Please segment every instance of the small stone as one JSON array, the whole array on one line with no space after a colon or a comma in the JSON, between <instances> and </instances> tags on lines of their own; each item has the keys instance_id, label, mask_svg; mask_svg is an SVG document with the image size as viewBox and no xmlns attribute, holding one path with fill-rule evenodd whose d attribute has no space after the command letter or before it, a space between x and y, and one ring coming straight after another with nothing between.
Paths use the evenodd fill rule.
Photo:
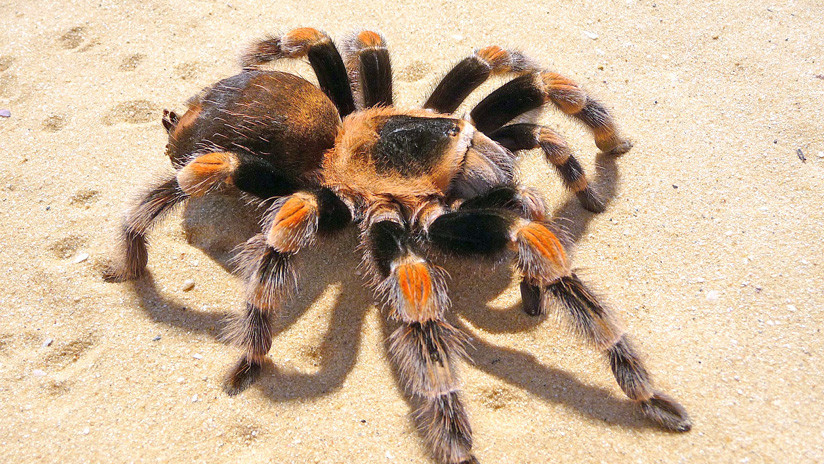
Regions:
<instances>
[{"instance_id":1,"label":"small stone","mask_svg":"<svg viewBox=\"0 0 824 464\"><path fill-rule=\"evenodd\" d=\"M203 359L203 355L197 353L193 355L193 358L199 360Z\"/></svg>"},{"instance_id":2,"label":"small stone","mask_svg":"<svg viewBox=\"0 0 824 464\"><path fill-rule=\"evenodd\" d=\"M89 427L85 427L81 432L81 434L86 435L88 435L90 433L90 429Z\"/></svg>"},{"instance_id":3,"label":"small stone","mask_svg":"<svg viewBox=\"0 0 824 464\"><path fill-rule=\"evenodd\" d=\"M714 301L719 299L719 292L714 290L707 292L706 297L707 300Z\"/></svg>"},{"instance_id":4,"label":"small stone","mask_svg":"<svg viewBox=\"0 0 824 464\"><path fill-rule=\"evenodd\" d=\"M196 394L192 396L191 401L193 402L197 402L199 399L197 394Z\"/></svg>"},{"instance_id":5,"label":"small stone","mask_svg":"<svg viewBox=\"0 0 824 464\"><path fill-rule=\"evenodd\" d=\"M797 307L794 305L788 304L787 306L787 310L791 312L795 312L797 311Z\"/></svg>"},{"instance_id":6,"label":"small stone","mask_svg":"<svg viewBox=\"0 0 824 464\"><path fill-rule=\"evenodd\" d=\"M85 252L81 252L77 254L72 258L71 262L75 264L81 263L85 261L89 258L89 254Z\"/></svg>"},{"instance_id":7,"label":"small stone","mask_svg":"<svg viewBox=\"0 0 824 464\"><path fill-rule=\"evenodd\" d=\"M11 117L11 114L10 110L6 109L0 109L0 117L9 118Z\"/></svg>"},{"instance_id":8,"label":"small stone","mask_svg":"<svg viewBox=\"0 0 824 464\"><path fill-rule=\"evenodd\" d=\"M195 286L195 281L191 279L187 279L189 280L184 281L182 289L182 291L187 292L192 290Z\"/></svg>"},{"instance_id":9,"label":"small stone","mask_svg":"<svg viewBox=\"0 0 824 464\"><path fill-rule=\"evenodd\" d=\"M161 340L161 336L159 335L157 336L156 336L151 340L153 341L157 341Z\"/></svg>"},{"instance_id":10,"label":"small stone","mask_svg":"<svg viewBox=\"0 0 824 464\"><path fill-rule=\"evenodd\" d=\"M824 151L819 151L816 156L820 159L824 158Z\"/></svg>"},{"instance_id":11,"label":"small stone","mask_svg":"<svg viewBox=\"0 0 824 464\"><path fill-rule=\"evenodd\" d=\"M593 40L597 40L599 36L597 35L599 34L589 31L583 31L584 35L589 38Z\"/></svg>"},{"instance_id":12,"label":"small stone","mask_svg":"<svg viewBox=\"0 0 824 464\"><path fill-rule=\"evenodd\" d=\"M42 343L42 347L49 347L54 341L54 339L52 338L48 338Z\"/></svg>"},{"instance_id":13,"label":"small stone","mask_svg":"<svg viewBox=\"0 0 824 464\"><path fill-rule=\"evenodd\" d=\"M451 36L454 40L459 42L463 40L465 38L461 35L459 34L455 34Z\"/></svg>"},{"instance_id":14,"label":"small stone","mask_svg":"<svg viewBox=\"0 0 824 464\"><path fill-rule=\"evenodd\" d=\"M184 377L179 377L177 380L178 383L183 383L185 381Z\"/></svg>"},{"instance_id":15,"label":"small stone","mask_svg":"<svg viewBox=\"0 0 824 464\"><path fill-rule=\"evenodd\" d=\"M32 375L36 377L42 377L46 375L46 372L42 370L38 369L36 369L32 371Z\"/></svg>"}]
</instances>

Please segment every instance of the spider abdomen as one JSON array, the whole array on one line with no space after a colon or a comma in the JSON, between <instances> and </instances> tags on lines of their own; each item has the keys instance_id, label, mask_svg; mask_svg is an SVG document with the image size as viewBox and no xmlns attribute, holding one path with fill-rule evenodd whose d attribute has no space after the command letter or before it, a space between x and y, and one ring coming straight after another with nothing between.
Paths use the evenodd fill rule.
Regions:
<instances>
[{"instance_id":1,"label":"spider abdomen","mask_svg":"<svg viewBox=\"0 0 824 464\"><path fill-rule=\"evenodd\" d=\"M276 71L246 70L238 74L220 81L192 100L186 113L169 125L169 140L167 152L174 166L180 168L195 154L212 151L229 151L264 158L285 175L296 177L318 168L324 152L333 147L340 120L336 107L322 91L301 77Z\"/></svg>"}]
</instances>

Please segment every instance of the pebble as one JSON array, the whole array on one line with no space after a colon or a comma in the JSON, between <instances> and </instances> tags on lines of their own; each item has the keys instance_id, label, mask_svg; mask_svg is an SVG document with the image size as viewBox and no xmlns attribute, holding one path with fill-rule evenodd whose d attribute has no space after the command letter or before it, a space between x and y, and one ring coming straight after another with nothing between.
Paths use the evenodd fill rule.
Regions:
<instances>
[{"instance_id":1,"label":"pebble","mask_svg":"<svg viewBox=\"0 0 824 464\"><path fill-rule=\"evenodd\" d=\"M153 341L157 341L161 340L161 336L159 335L157 336L156 336L151 340Z\"/></svg>"},{"instance_id":2,"label":"pebble","mask_svg":"<svg viewBox=\"0 0 824 464\"><path fill-rule=\"evenodd\" d=\"M0 109L0 117L9 118L11 117L11 114L10 110L6 109Z\"/></svg>"},{"instance_id":3,"label":"pebble","mask_svg":"<svg viewBox=\"0 0 824 464\"><path fill-rule=\"evenodd\" d=\"M75 264L81 263L85 261L89 258L89 254L85 252L80 252L73 258L71 262Z\"/></svg>"},{"instance_id":4,"label":"pebble","mask_svg":"<svg viewBox=\"0 0 824 464\"><path fill-rule=\"evenodd\" d=\"M42 377L46 375L46 372L42 370L38 369L36 369L32 371L32 375L36 377Z\"/></svg>"},{"instance_id":5,"label":"pebble","mask_svg":"<svg viewBox=\"0 0 824 464\"><path fill-rule=\"evenodd\" d=\"M817 153L817 157L821 159L822 158L824 158L824 151L820 151Z\"/></svg>"},{"instance_id":6,"label":"pebble","mask_svg":"<svg viewBox=\"0 0 824 464\"><path fill-rule=\"evenodd\" d=\"M203 359L203 355L197 353L193 355L193 358L199 360Z\"/></svg>"},{"instance_id":7,"label":"pebble","mask_svg":"<svg viewBox=\"0 0 824 464\"><path fill-rule=\"evenodd\" d=\"M719 292L714 290L707 292L706 297L707 300L713 301L718 300L719 296Z\"/></svg>"},{"instance_id":8,"label":"pebble","mask_svg":"<svg viewBox=\"0 0 824 464\"><path fill-rule=\"evenodd\" d=\"M587 31L583 31L584 35L589 38L593 40L597 40L599 36L598 35L598 34L593 32Z\"/></svg>"},{"instance_id":9,"label":"pebble","mask_svg":"<svg viewBox=\"0 0 824 464\"><path fill-rule=\"evenodd\" d=\"M191 401L193 402L197 402L199 399L197 394L195 394L194 396L193 394Z\"/></svg>"},{"instance_id":10,"label":"pebble","mask_svg":"<svg viewBox=\"0 0 824 464\"><path fill-rule=\"evenodd\" d=\"M89 427L85 427L82 431L81 433L84 435L88 435L90 433L90 429Z\"/></svg>"},{"instance_id":11,"label":"pebble","mask_svg":"<svg viewBox=\"0 0 824 464\"><path fill-rule=\"evenodd\" d=\"M191 291L195 286L195 281L191 279L187 279L189 280L184 281L182 289L185 292Z\"/></svg>"},{"instance_id":12,"label":"pebble","mask_svg":"<svg viewBox=\"0 0 824 464\"><path fill-rule=\"evenodd\" d=\"M464 38L463 36L458 34L455 34L451 36L454 40L459 42L463 40Z\"/></svg>"},{"instance_id":13,"label":"pebble","mask_svg":"<svg viewBox=\"0 0 824 464\"><path fill-rule=\"evenodd\" d=\"M791 312L795 312L797 311L797 307L794 305L789 304L788 306L787 304L787 310Z\"/></svg>"},{"instance_id":14,"label":"pebble","mask_svg":"<svg viewBox=\"0 0 824 464\"><path fill-rule=\"evenodd\" d=\"M177 380L178 383L183 383L185 381L184 377L179 377Z\"/></svg>"},{"instance_id":15,"label":"pebble","mask_svg":"<svg viewBox=\"0 0 824 464\"><path fill-rule=\"evenodd\" d=\"M42 347L49 347L54 341L54 339L52 338L48 338L42 343Z\"/></svg>"}]
</instances>

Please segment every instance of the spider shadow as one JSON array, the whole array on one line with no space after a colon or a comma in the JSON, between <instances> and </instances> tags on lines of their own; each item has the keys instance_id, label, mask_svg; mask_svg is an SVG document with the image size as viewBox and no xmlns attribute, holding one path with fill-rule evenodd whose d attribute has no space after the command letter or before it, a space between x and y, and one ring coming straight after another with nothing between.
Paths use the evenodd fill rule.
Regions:
<instances>
[{"instance_id":1,"label":"spider shadow","mask_svg":"<svg viewBox=\"0 0 824 464\"><path fill-rule=\"evenodd\" d=\"M328 240L323 240L298 254L296 265L300 276L298 295L280 309L273 322L272 331L274 338L285 331L306 313L313 303L318 300L330 285L341 285L342 291L333 305L330 326L320 346L312 355L319 362L317 372L308 374L280 369L271 361L265 363L261 379L253 386L274 401L285 401L322 396L338 389L354 366L361 339L361 328L367 310L375 304L368 292L350 290L363 288L363 280L353 272L360 265L360 259L352 253L339 251L357 249L358 235L355 228L350 228ZM185 205L182 216L184 233L189 243L200 250L230 274L233 270L232 259L237 248L259 231L258 212L238 198L229 195L213 194L206 197L191 200ZM149 271L145 277L131 283L141 307L152 320L169 326L210 335L220 341L228 323L238 311L198 311L176 302L160 292L152 275Z\"/></svg>"}]
</instances>

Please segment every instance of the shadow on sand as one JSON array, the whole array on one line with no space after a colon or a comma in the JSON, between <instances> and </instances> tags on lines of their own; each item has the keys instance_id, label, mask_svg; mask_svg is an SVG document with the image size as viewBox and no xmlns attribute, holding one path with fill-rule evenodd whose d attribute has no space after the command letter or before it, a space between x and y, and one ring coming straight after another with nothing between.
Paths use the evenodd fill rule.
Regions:
<instances>
[{"instance_id":1,"label":"shadow on sand","mask_svg":"<svg viewBox=\"0 0 824 464\"><path fill-rule=\"evenodd\" d=\"M544 317L529 317L522 312L519 305L503 310L489 310L489 303L503 292L512 281L511 266L482 262L483 272L471 272L478 264L448 259L444 264L452 276L449 283L454 309L449 321L472 336L473 340L469 353L476 368L547 401L568 406L592 418L632 428L655 428L642 418L631 401L617 397L614 391L583 384L570 374L542 364L530 353L491 344L476 335L467 323L491 333L514 333L528 330L544 322ZM354 271L361 261L357 253L340 253L339 249L356 250L358 238L354 227L331 240L304 252L300 256L300 294L286 305L275 320L275 337L297 321L329 285L339 284L342 291L332 307L331 323L319 349L319 370L310 374L286 372L277 367L277 360L268 362L258 383L254 386L274 401L287 401L321 396L339 389L354 366L361 341L361 331L366 313L373 305L374 299L362 280ZM255 233L256 223L248 215L235 211L229 219L225 217L227 207L234 201L218 196L213 200L206 199L190 203L184 212L184 226L189 240L227 270L231 270L229 251ZM207 333L218 338L230 313L195 311L166 300L149 275L133 284L147 315L156 321L173 327ZM594 215L581 207L575 197L570 195L567 201L553 212L553 220L563 232L562 241L571 246L581 239ZM619 178L615 157L599 153L596 159L597 171L590 181L607 205L614 198ZM397 324L385 320L383 328L386 341ZM221 226L209 221L220 210ZM343 259L329 260L332 255ZM472 273L473 279L462 278Z\"/></svg>"}]
</instances>

